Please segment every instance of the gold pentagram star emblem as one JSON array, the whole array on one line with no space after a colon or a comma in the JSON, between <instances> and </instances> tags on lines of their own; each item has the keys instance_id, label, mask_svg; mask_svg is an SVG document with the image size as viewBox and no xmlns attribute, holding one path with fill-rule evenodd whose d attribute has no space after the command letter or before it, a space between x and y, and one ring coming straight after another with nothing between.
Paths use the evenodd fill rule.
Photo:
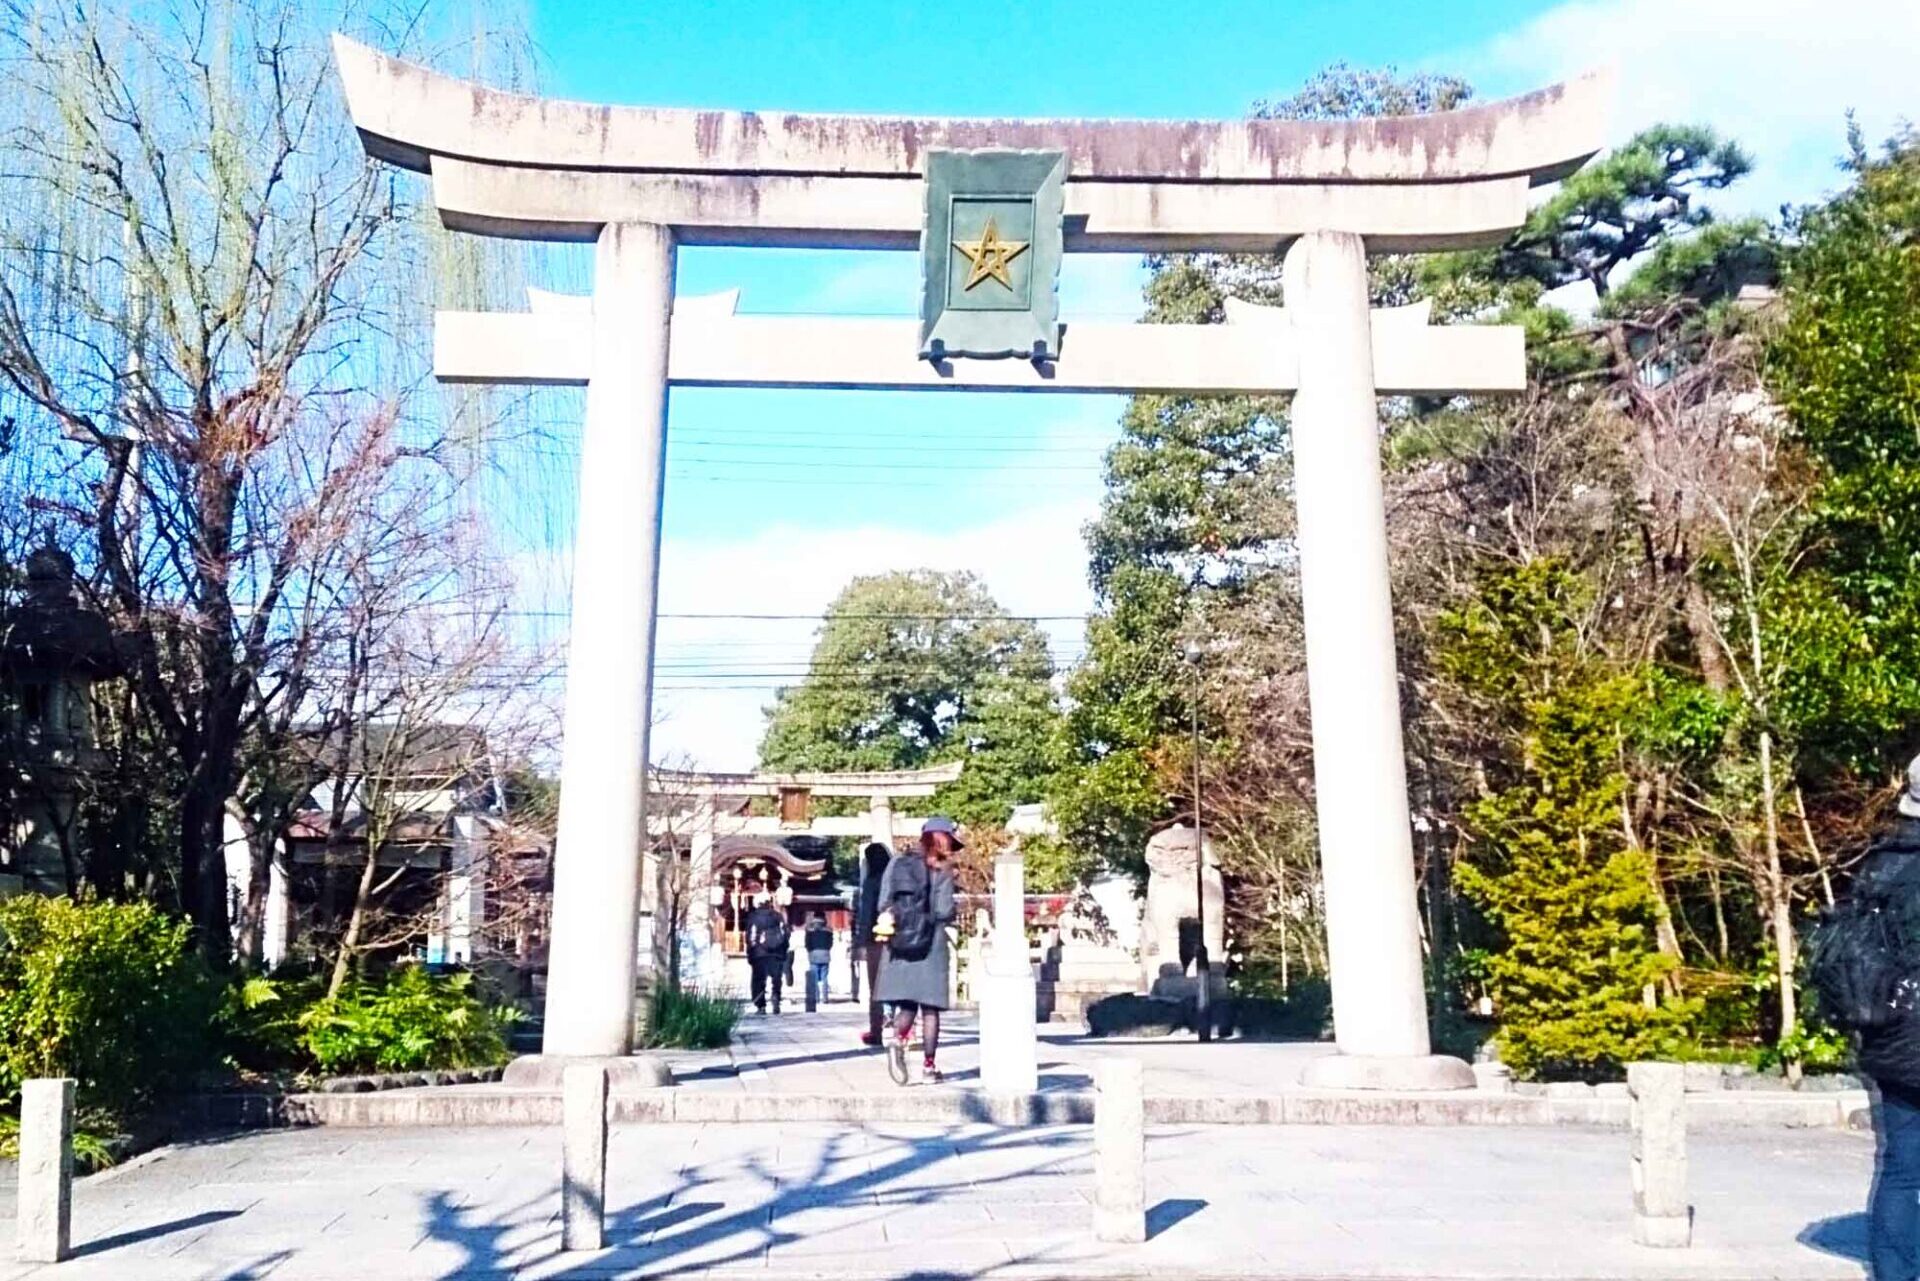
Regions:
<instances>
[{"instance_id":1,"label":"gold pentagram star emblem","mask_svg":"<svg viewBox=\"0 0 1920 1281\"><path fill-rule=\"evenodd\" d=\"M971 241L954 240L954 248L967 257L971 265L962 291L970 291L983 281L990 278L996 280L1004 287L1013 289L1007 265L1029 247L1029 243L1000 239L995 218L989 216L979 238Z\"/></svg>"}]
</instances>

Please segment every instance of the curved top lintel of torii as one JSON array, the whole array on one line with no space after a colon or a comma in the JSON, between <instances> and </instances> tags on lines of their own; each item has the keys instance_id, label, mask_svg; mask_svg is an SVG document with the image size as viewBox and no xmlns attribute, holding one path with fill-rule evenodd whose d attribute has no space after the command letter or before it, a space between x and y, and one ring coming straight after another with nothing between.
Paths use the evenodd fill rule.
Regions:
<instances>
[{"instance_id":1,"label":"curved top lintel of torii","mask_svg":"<svg viewBox=\"0 0 1920 1281\"><path fill-rule=\"evenodd\" d=\"M959 779L965 763L955 761L917 769L845 772L709 772L658 768L651 772L655 785L664 795L691 798L773 797L784 791L806 791L821 797L923 797L932 795L938 786Z\"/></svg>"},{"instance_id":2,"label":"curved top lintel of torii","mask_svg":"<svg viewBox=\"0 0 1920 1281\"><path fill-rule=\"evenodd\" d=\"M1518 97L1443 113L1337 121L1251 120L1176 121L916 118L721 111L602 105L510 93L444 75L336 34L333 47L352 116L369 156L424 173L437 155L496 165L660 174L912 178L922 175L929 150L992 147L1058 149L1067 153L1069 180L1261 184L1309 183L1376 184L1437 183L1524 175L1535 185L1560 179L1603 147L1614 87L1611 71L1594 72Z\"/></svg>"}]
</instances>

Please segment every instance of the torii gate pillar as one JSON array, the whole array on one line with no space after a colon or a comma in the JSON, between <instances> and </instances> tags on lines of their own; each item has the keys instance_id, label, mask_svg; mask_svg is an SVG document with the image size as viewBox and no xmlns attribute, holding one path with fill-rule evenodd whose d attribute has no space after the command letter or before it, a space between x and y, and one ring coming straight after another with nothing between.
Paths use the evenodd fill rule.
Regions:
<instances>
[{"instance_id":1,"label":"torii gate pillar","mask_svg":"<svg viewBox=\"0 0 1920 1281\"><path fill-rule=\"evenodd\" d=\"M1472 1070L1460 1059L1431 1055L1422 967L1394 638L1365 245L1354 233L1315 232L1297 238L1284 259L1284 295L1299 353L1301 377L1290 411L1318 823L1338 1054L1313 1061L1303 1083L1338 1088L1471 1088Z\"/></svg>"},{"instance_id":2,"label":"torii gate pillar","mask_svg":"<svg viewBox=\"0 0 1920 1281\"><path fill-rule=\"evenodd\" d=\"M604 1058L628 1087L671 1084L671 1074L659 1060L633 1055L637 930L645 849L648 750L663 497L670 328L675 268L674 235L669 228L641 223L607 223L599 233L595 259L591 359L580 466L565 707L562 776L555 859L548 989L541 1054L510 1065L509 1084L546 1084L568 1060Z\"/></svg>"}]
</instances>

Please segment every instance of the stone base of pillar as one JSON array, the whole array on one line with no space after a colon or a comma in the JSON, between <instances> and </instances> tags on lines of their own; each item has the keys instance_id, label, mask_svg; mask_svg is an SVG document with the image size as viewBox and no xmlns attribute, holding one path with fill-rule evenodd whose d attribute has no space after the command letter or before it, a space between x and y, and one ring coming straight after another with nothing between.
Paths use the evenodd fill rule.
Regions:
<instances>
[{"instance_id":1,"label":"stone base of pillar","mask_svg":"<svg viewBox=\"0 0 1920 1281\"><path fill-rule=\"evenodd\" d=\"M1036 983L1031 974L993 974L990 961L986 972L977 979L981 1085L988 1093L1031 1093L1037 1090Z\"/></svg>"},{"instance_id":2,"label":"stone base of pillar","mask_svg":"<svg viewBox=\"0 0 1920 1281\"><path fill-rule=\"evenodd\" d=\"M560 1092L566 1067L578 1064L598 1064L607 1067L609 1091L616 1094L674 1085L675 1081L670 1067L658 1057L644 1054L614 1057L546 1055L521 1055L506 1066L501 1083L512 1088Z\"/></svg>"},{"instance_id":3,"label":"stone base of pillar","mask_svg":"<svg viewBox=\"0 0 1920 1281\"><path fill-rule=\"evenodd\" d=\"M1690 1214L1674 1216L1653 1216L1636 1213L1633 1222L1633 1239L1638 1245L1656 1248L1688 1248L1691 1243L1692 1218Z\"/></svg>"},{"instance_id":4,"label":"stone base of pillar","mask_svg":"<svg viewBox=\"0 0 1920 1281\"><path fill-rule=\"evenodd\" d=\"M1363 1056L1336 1053L1313 1059L1302 1073L1301 1083L1305 1088L1386 1091L1441 1091L1474 1089L1477 1083L1473 1069L1464 1060L1444 1055L1408 1056Z\"/></svg>"}]
</instances>

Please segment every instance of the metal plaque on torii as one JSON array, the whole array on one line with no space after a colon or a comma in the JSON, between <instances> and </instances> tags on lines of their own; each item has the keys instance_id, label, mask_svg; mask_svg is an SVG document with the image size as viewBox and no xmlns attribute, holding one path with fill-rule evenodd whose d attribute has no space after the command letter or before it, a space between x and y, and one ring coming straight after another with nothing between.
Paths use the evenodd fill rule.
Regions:
<instances>
[{"instance_id":1,"label":"metal plaque on torii","mask_svg":"<svg viewBox=\"0 0 1920 1281\"><path fill-rule=\"evenodd\" d=\"M920 357L937 363L954 358L1056 360L1059 352L1058 279L1063 247L1065 157L1061 151L979 150L930 152L927 161L925 215L921 237L922 265Z\"/></svg>"}]
</instances>

